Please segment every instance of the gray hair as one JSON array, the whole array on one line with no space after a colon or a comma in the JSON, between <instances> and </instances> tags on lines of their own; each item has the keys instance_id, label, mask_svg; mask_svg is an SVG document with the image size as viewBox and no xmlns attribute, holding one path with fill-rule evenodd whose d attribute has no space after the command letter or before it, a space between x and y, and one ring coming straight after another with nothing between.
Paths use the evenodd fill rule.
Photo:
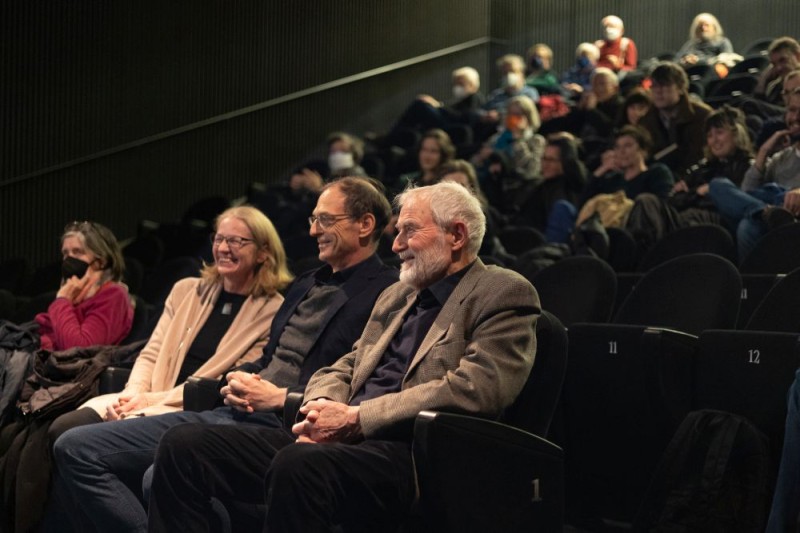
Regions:
<instances>
[{"instance_id":1,"label":"gray hair","mask_svg":"<svg viewBox=\"0 0 800 533\"><path fill-rule=\"evenodd\" d=\"M609 68L605 67L597 67L590 76L590 81L593 81L596 77L600 76L608 78L614 86L619 86L619 79L617 75L614 71Z\"/></svg>"},{"instance_id":2,"label":"gray hair","mask_svg":"<svg viewBox=\"0 0 800 533\"><path fill-rule=\"evenodd\" d=\"M452 78L461 77L463 76L465 78L474 86L476 90L480 88L480 76L477 70L472 67L466 66L454 70L452 73Z\"/></svg>"},{"instance_id":3,"label":"gray hair","mask_svg":"<svg viewBox=\"0 0 800 533\"><path fill-rule=\"evenodd\" d=\"M467 227L467 242L465 250L469 256L476 257L482 243L486 228L486 218L481 208L479 200L469 191L458 183L450 182L441 182L433 185L422 187L411 186L395 197L394 204L399 210L403 205L419 201L426 201L430 208L434 222L443 229L448 230L456 222L462 222Z\"/></svg>"},{"instance_id":4,"label":"gray hair","mask_svg":"<svg viewBox=\"0 0 800 533\"><path fill-rule=\"evenodd\" d=\"M576 57L585 56L591 59L596 62L600 56L600 52L598 47L592 43L584 42L579 44L577 48L575 53Z\"/></svg>"}]
</instances>

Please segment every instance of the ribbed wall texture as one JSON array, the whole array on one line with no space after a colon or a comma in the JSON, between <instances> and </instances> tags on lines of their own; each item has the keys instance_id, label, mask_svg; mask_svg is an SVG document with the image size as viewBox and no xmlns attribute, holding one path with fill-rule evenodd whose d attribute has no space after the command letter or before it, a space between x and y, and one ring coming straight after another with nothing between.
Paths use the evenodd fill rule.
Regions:
<instances>
[{"instance_id":1,"label":"ribbed wall texture","mask_svg":"<svg viewBox=\"0 0 800 533\"><path fill-rule=\"evenodd\" d=\"M332 130L383 131L415 95L423 91L443 99L449 96L449 71L467 64L478 67L486 90L495 84L490 62L500 53L523 52L532 42L549 42L556 52L556 69L567 68L577 42L598 38L600 17L611 12L624 18L628 35L636 40L642 58L678 48L684 42L692 16L703 9L717 14L736 47L760 37L793 33L800 22L795 0L751 2L743 0L701 2L636 0L600 2L593 0L377 0L280 2L272 1L209 2L137 0L49 2L5 0L0 5L0 258L24 256L35 266L58 258L58 236L66 221L91 218L108 224L121 239L133 236L137 220L176 221L191 202L208 195L240 196L251 181L272 183L285 179L290 168L306 158L320 155L325 136Z\"/></svg>"}]
</instances>

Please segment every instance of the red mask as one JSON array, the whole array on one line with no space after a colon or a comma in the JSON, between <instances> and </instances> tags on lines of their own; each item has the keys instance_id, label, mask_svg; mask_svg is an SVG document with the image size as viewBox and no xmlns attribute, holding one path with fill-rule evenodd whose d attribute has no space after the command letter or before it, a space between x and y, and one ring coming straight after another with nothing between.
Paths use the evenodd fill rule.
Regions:
<instances>
[{"instance_id":1,"label":"red mask","mask_svg":"<svg viewBox=\"0 0 800 533\"><path fill-rule=\"evenodd\" d=\"M524 117L518 115L514 115L508 114L505 119L505 127L509 130L516 130L520 129Z\"/></svg>"}]
</instances>

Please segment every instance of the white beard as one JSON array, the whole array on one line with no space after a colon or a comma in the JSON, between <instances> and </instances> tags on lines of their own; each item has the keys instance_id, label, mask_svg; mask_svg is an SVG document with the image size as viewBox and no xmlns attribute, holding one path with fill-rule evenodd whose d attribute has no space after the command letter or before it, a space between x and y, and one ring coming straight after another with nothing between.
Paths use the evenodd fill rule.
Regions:
<instances>
[{"instance_id":1,"label":"white beard","mask_svg":"<svg viewBox=\"0 0 800 533\"><path fill-rule=\"evenodd\" d=\"M404 261L401 266L400 276L400 281L418 289L422 289L443 278L450 264L450 258L449 253L445 253L446 247L444 236L441 236L434 245L417 253L410 262ZM410 251L400 252L399 256L402 260L413 255Z\"/></svg>"}]
</instances>

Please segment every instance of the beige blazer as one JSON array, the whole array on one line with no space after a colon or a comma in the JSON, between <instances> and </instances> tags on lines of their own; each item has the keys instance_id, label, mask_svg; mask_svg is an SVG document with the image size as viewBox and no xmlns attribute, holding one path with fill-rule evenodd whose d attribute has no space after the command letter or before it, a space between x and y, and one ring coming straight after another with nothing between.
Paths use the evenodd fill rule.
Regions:
<instances>
[{"instance_id":1,"label":"beige blazer","mask_svg":"<svg viewBox=\"0 0 800 533\"><path fill-rule=\"evenodd\" d=\"M208 285L199 278L187 278L176 283L166 300L164 310L150 339L137 358L125 390L130 393L144 393L150 406L131 413L153 415L182 409L183 385L176 382L187 351L210 314L221 291L221 284ZM216 351L196 372L195 376L218 379L226 371L236 366L259 358L268 340L272 319L283 301L283 297L277 294L271 297L247 298L228 330L220 341ZM119 394L96 396L81 407L92 407L102 415L106 414L106 407L114 401Z\"/></svg>"},{"instance_id":2,"label":"beige blazer","mask_svg":"<svg viewBox=\"0 0 800 533\"><path fill-rule=\"evenodd\" d=\"M533 364L536 346L535 323L540 311L539 298L533 286L519 274L494 266L487 267L478 259L454 289L410 363L400 391L362 402L360 408L360 422L366 438L379 438L406 432L418 413L427 409L466 413L495 419L513 401L521 390ZM324 397L347 404L371 375L415 300L418 291L401 282L388 287L378 299L363 333L351 352L332 365L315 373L307 385L305 396L307 400Z\"/></svg>"}]
</instances>

